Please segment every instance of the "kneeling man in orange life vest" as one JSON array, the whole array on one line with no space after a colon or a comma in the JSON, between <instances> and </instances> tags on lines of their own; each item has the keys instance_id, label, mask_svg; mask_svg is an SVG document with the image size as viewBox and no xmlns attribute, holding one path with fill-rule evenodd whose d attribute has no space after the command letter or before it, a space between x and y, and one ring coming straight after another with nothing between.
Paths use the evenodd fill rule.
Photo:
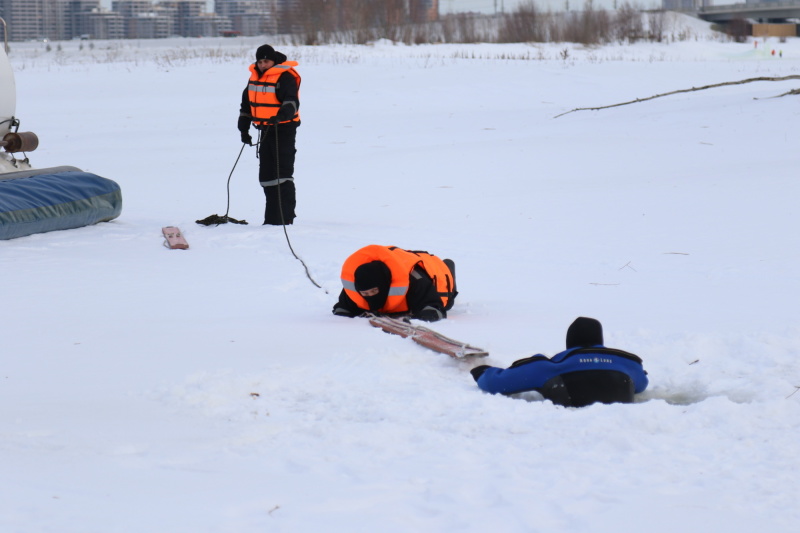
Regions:
<instances>
[{"instance_id":1,"label":"kneeling man in orange life vest","mask_svg":"<svg viewBox=\"0 0 800 533\"><path fill-rule=\"evenodd\" d=\"M455 266L453 260L440 258L424 251L409 251L393 246L369 245L357 251L346 259L342 267L341 278L343 286L339 300L333 308L333 313L339 316L352 317L361 315L367 312L378 315L400 316L405 315L431 322L446 318L446 312L452 308L457 294L455 279Z\"/></svg>"}]
</instances>

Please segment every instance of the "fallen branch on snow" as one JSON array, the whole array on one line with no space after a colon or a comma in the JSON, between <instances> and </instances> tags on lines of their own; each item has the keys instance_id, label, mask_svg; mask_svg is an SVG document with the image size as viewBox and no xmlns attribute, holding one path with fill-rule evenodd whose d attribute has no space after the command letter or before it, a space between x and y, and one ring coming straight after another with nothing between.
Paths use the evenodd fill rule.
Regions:
<instances>
[{"instance_id":1,"label":"fallen branch on snow","mask_svg":"<svg viewBox=\"0 0 800 533\"><path fill-rule=\"evenodd\" d=\"M759 99L776 98L785 96L790 95L800 95L800 89L794 89L779 95L763 98L756 98L754 99Z\"/></svg>"},{"instance_id":2,"label":"fallen branch on snow","mask_svg":"<svg viewBox=\"0 0 800 533\"><path fill-rule=\"evenodd\" d=\"M724 86L737 85L753 82L764 81L785 81L795 79L800 79L800 75L791 75L783 77L765 77L751 78L743 80L730 82L726 82L699 87L695 87L688 89L677 90L644 98L638 98L631 101L604 106L596 107L576 108L558 115L553 118L558 118L562 116L573 112L585 110L598 110L611 108L650 100L671 95L697 91ZM770 98L790 95L795 95L800 94L800 89L796 89Z\"/></svg>"}]
</instances>

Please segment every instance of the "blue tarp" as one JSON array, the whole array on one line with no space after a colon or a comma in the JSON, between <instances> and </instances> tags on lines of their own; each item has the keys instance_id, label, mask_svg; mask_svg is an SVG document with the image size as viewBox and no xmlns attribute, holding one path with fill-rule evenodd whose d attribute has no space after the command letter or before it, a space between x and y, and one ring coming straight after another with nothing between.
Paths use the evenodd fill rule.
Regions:
<instances>
[{"instance_id":1,"label":"blue tarp","mask_svg":"<svg viewBox=\"0 0 800 533\"><path fill-rule=\"evenodd\" d=\"M51 169L0 174L0 239L10 239L45 232L76 228L114 219L120 215L122 207L122 197L119 185L111 180L70 167L58 167Z\"/></svg>"}]
</instances>

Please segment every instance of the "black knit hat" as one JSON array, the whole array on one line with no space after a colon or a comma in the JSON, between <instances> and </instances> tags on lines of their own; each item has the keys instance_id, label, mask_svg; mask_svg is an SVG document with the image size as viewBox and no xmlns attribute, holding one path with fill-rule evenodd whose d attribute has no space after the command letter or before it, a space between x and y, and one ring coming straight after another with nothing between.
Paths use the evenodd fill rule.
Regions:
<instances>
[{"instance_id":1,"label":"black knit hat","mask_svg":"<svg viewBox=\"0 0 800 533\"><path fill-rule=\"evenodd\" d=\"M256 51L256 61L263 59L270 60L277 64L283 63L288 58L280 52L276 51L273 47L267 44L265 44L258 47Z\"/></svg>"},{"instance_id":2,"label":"black knit hat","mask_svg":"<svg viewBox=\"0 0 800 533\"><path fill-rule=\"evenodd\" d=\"M579 317L572 323L568 329L566 337L566 346L568 350L575 347L585 347L603 344L603 335L601 323L595 319L584 317Z\"/></svg>"},{"instance_id":3,"label":"black knit hat","mask_svg":"<svg viewBox=\"0 0 800 533\"><path fill-rule=\"evenodd\" d=\"M258 47L256 51L256 61L264 59L270 60L274 61L273 56L275 55L275 51L273 47L269 45L265 44Z\"/></svg>"}]
</instances>

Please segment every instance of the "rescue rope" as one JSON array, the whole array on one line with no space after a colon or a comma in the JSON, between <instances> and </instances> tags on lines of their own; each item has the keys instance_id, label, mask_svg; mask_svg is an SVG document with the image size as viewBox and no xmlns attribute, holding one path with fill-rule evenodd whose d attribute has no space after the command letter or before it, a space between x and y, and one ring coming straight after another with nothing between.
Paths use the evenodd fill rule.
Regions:
<instances>
[{"instance_id":1,"label":"rescue rope","mask_svg":"<svg viewBox=\"0 0 800 533\"><path fill-rule=\"evenodd\" d=\"M327 295L328 291L315 281L311 275L308 267L304 261L296 254L291 243L286 226L282 204L280 185L279 146L278 129L276 125L275 130L275 147L278 205L281 223L288 246L293 256L303 265L306 276L315 286L324 290ZM242 147L236 159L227 181L227 202L225 216L214 214L195 222L206 226L223 224L229 222L239 224L249 224L244 220L238 220L228 216L230 204L230 184L231 178L246 145L246 143L242 143ZM259 130L259 136L256 145L256 156L259 157L260 147L261 142L266 142L264 138L267 134L271 126L268 124L265 130Z\"/></svg>"},{"instance_id":2,"label":"rescue rope","mask_svg":"<svg viewBox=\"0 0 800 533\"><path fill-rule=\"evenodd\" d=\"M292 246L287 230L283 212L280 186L281 186L279 159L279 149L278 128L276 124L275 129L275 145L276 171L278 194L277 193L279 212L282 225L287 244L293 256L303 265L306 276L312 283L312 284L321 289L328 295L328 291L326 290L313 279L306 264L295 252ZM268 125L264 135L269 131L270 125Z\"/></svg>"},{"instance_id":3,"label":"rescue rope","mask_svg":"<svg viewBox=\"0 0 800 533\"><path fill-rule=\"evenodd\" d=\"M242 224L247 225L248 223L244 220L238 220L228 216L230 204L230 184L231 178L245 147L245 143L242 143L242 147L230 173L227 182L227 202L225 215L221 216L214 214L200 220L197 220L196 223L207 226L212 225L218 225L230 222L237 224Z\"/></svg>"}]
</instances>

